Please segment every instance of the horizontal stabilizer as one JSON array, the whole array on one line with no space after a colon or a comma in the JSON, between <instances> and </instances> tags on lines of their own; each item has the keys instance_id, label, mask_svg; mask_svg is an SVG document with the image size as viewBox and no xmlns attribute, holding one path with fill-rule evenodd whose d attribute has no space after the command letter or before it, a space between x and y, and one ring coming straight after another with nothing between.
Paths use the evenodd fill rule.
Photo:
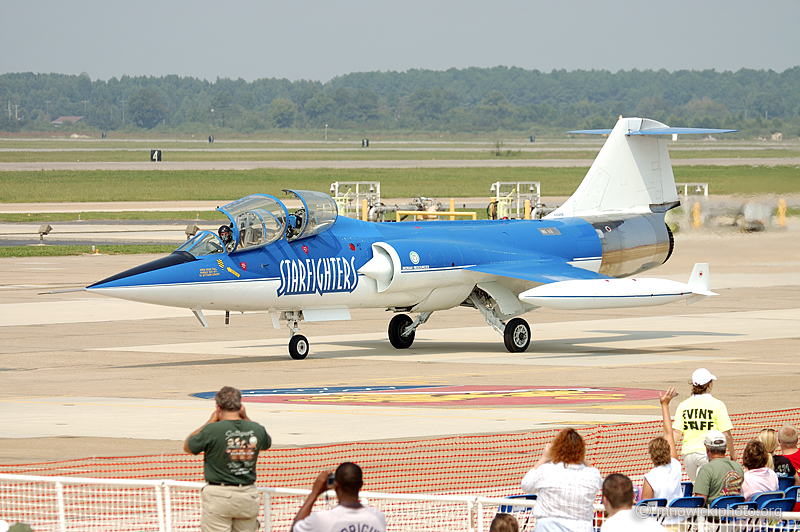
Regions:
<instances>
[{"instance_id":1,"label":"horizontal stabilizer","mask_svg":"<svg viewBox=\"0 0 800 532\"><path fill-rule=\"evenodd\" d=\"M668 127L662 128L643 129L636 131L632 131L626 134L633 136L636 135L667 135L690 134L720 134L736 132L740 130L728 129L696 128Z\"/></svg>"},{"instance_id":2,"label":"horizontal stabilizer","mask_svg":"<svg viewBox=\"0 0 800 532\"><path fill-rule=\"evenodd\" d=\"M574 134L583 134L606 135L610 135L613 129L589 129L587 130L577 130L567 131L567 133Z\"/></svg>"},{"instance_id":3,"label":"horizontal stabilizer","mask_svg":"<svg viewBox=\"0 0 800 532\"><path fill-rule=\"evenodd\" d=\"M629 131L625 134L629 136L652 135L668 135L691 134L720 134L736 132L740 130L728 129L700 128L668 127L660 127L656 128L644 129ZM577 134L611 135L612 129L591 129L589 130L577 130L569 131L566 133Z\"/></svg>"}]
</instances>

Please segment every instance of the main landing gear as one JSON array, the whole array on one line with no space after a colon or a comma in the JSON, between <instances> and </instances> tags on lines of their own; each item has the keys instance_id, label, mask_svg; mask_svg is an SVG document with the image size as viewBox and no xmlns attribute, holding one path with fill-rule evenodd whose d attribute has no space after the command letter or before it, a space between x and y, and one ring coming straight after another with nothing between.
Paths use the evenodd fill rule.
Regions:
<instances>
[{"instance_id":1,"label":"main landing gear","mask_svg":"<svg viewBox=\"0 0 800 532\"><path fill-rule=\"evenodd\" d=\"M503 332L504 342L506 349L510 352L524 352L528 348L530 340L530 328L528 324L524 319L518 318L514 318L506 323Z\"/></svg>"},{"instance_id":2,"label":"main landing gear","mask_svg":"<svg viewBox=\"0 0 800 532\"><path fill-rule=\"evenodd\" d=\"M526 351L529 345L531 336L529 325L523 318L513 318L506 322L503 321L497 311L497 305L495 301L484 292L474 291L469 296L468 300L472 306L481 312L487 322L498 332L503 335L504 343L507 350L512 353L518 353Z\"/></svg>"},{"instance_id":3,"label":"main landing gear","mask_svg":"<svg viewBox=\"0 0 800 532\"><path fill-rule=\"evenodd\" d=\"M388 326L388 334L390 342L395 349L405 349L410 347L413 343L416 329L427 321L433 312L422 312L414 321L407 315L403 314L399 314L393 317Z\"/></svg>"},{"instance_id":4,"label":"main landing gear","mask_svg":"<svg viewBox=\"0 0 800 532\"><path fill-rule=\"evenodd\" d=\"M529 345L531 336L530 328L527 322L521 318L514 318L504 323L498 316L493 309L487 307L480 296L476 296L472 301L473 305L481 311L488 323L503 335L505 348L510 352L514 353L525 352ZM433 312L423 312L414 321L407 314L398 314L393 317L388 326L388 334L390 342L395 349L407 349L413 344L416 329L428 320Z\"/></svg>"}]
</instances>

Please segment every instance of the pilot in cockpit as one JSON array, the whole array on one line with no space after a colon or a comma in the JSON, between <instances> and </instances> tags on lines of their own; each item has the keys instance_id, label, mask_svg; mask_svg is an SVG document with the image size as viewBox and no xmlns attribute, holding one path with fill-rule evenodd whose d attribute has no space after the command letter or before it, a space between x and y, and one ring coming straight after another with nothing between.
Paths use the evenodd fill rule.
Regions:
<instances>
[{"instance_id":1,"label":"pilot in cockpit","mask_svg":"<svg viewBox=\"0 0 800 532\"><path fill-rule=\"evenodd\" d=\"M287 238L291 239L297 235L300 231L303 226L304 219L305 215L305 209L299 209L288 216L287 224L286 233Z\"/></svg>"},{"instance_id":2,"label":"pilot in cockpit","mask_svg":"<svg viewBox=\"0 0 800 532\"><path fill-rule=\"evenodd\" d=\"M218 230L218 234L225 246L227 251L230 252L235 248L235 244L231 227L227 225L222 225Z\"/></svg>"}]
</instances>

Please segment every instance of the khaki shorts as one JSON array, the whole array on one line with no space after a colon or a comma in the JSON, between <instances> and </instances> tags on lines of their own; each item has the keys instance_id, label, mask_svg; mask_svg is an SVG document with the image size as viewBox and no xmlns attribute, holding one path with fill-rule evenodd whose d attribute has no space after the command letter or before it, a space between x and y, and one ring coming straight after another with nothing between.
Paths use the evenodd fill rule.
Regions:
<instances>
[{"instance_id":1,"label":"khaki shorts","mask_svg":"<svg viewBox=\"0 0 800 532\"><path fill-rule=\"evenodd\" d=\"M700 467L708 462L707 454L704 452L697 452L683 455L684 467L688 477L694 483L697 477L697 473Z\"/></svg>"},{"instance_id":2,"label":"khaki shorts","mask_svg":"<svg viewBox=\"0 0 800 532\"><path fill-rule=\"evenodd\" d=\"M201 532L255 532L258 528L257 518L260 508L260 495L254 486L229 486L205 485L201 492L202 505Z\"/></svg>"}]
</instances>

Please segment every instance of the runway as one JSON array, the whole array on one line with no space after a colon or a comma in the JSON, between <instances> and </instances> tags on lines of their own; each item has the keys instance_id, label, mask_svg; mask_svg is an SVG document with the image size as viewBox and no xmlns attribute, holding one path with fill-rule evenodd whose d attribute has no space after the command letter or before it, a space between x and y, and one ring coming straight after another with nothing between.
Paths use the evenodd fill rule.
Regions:
<instances>
[{"instance_id":1,"label":"runway","mask_svg":"<svg viewBox=\"0 0 800 532\"><path fill-rule=\"evenodd\" d=\"M210 416L214 402L191 395L230 385L245 389L352 386L478 386L547 387L568 394L589 388L630 388L649 394L674 384L684 399L690 393L687 381L692 371L703 365L719 377L713 394L725 401L731 413L780 409L798 405L794 393L800 369L800 248L796 229L755 234L677 233L674 257L650 275L686 281L694 262L710 262L712 289L721 295L690 306L679 303L650 309L576 312L538 310L525 316L531 325L534 340L526 353L508 354L500 338L473 309L460 308L434 314L409 350L395 351L385 337L390 314L380 310L354 311L351 322L303 323L300 328L312 345L308 360L292 361L285 350L289 331L273 329L266 313L232 314L231 324L225 327L221 313L207 313L212 327L203 329L189 311L111 300L83 292L38 295L52 290L81 287L155 257L88 255L75 257L0 259L0 376L0 463L25 463L92 456L117 456L181 452L182 440ZM403 440L459 434L499 433L659 419L658 400L626 399L607 403L590 394L584 400L567 404L501 404L477 407L432 394L424 406L408 406L401 402L355 404L344 396L338 404L246 402L250 416L265 425L279 447L356 441Z\"/></svg>"},{"instance_id":2,"label":"runway","mask_svg":"<svg viewBox=\"0 0 800 532\"><path fill-rule=\"evenodd\" d=\"M109 171L126 170L149 171L155 170L174 171L195 170L199 171L220 170L286 169L290 170L311 169L402 169L425 168L497 168L510 167L557 168L590 167L594 159L488 159L484 160L432 159L430 160L366 160L280 161L163 161L155 163L147 160L140 162L6 162L0 163L0 171L99 170ZM738 157L736 158L700 158L672 159L672 166L783 166L800 164L800 157Z\"/></svg>"}]
</instances>

